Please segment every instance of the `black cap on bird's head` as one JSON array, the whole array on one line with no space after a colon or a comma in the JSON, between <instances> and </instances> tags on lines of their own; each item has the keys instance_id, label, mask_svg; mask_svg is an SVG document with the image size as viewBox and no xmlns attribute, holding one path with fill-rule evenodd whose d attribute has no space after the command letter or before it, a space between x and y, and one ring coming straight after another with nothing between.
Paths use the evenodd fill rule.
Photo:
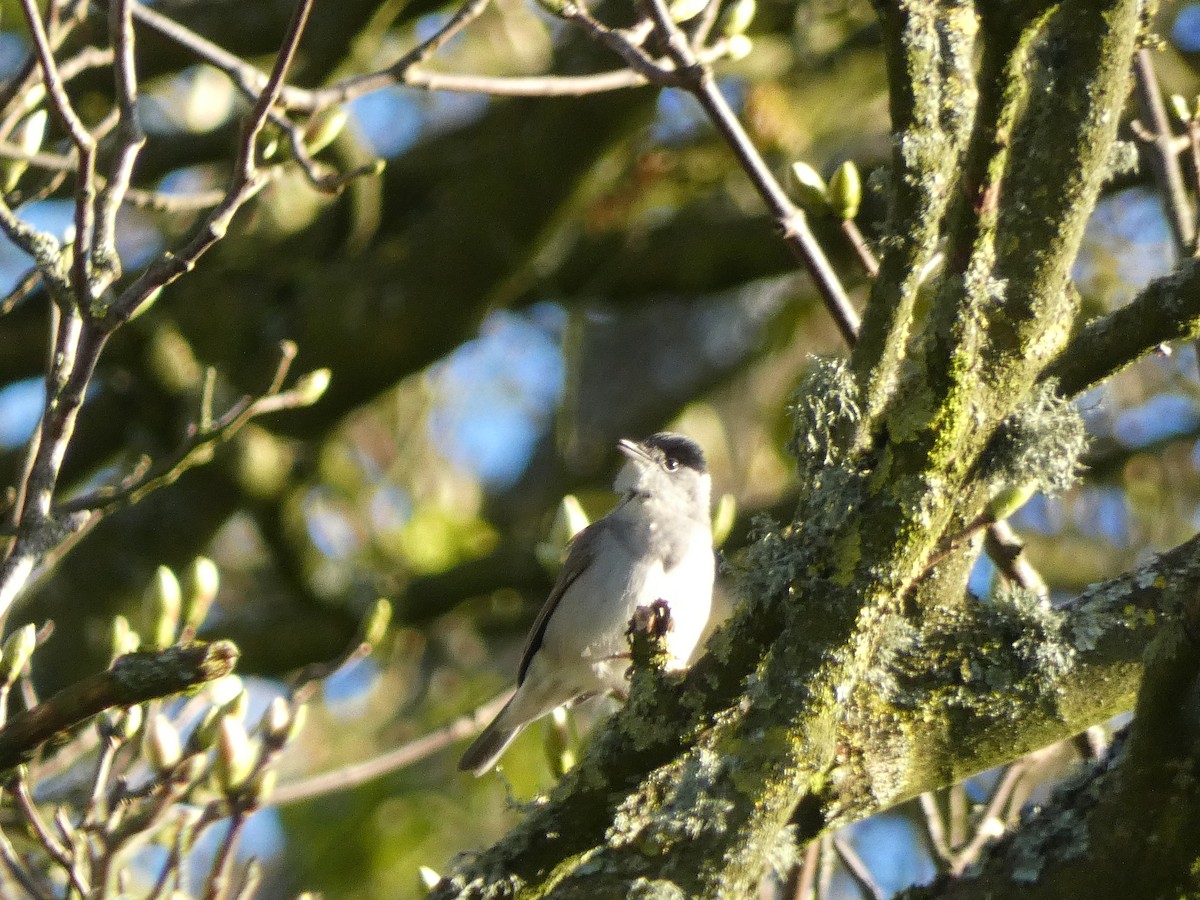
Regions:
<instances>
[{"instance_id":1,"label":"black cap on bird's head","mask_svg":"<svg viewBox=\"0 0 1200 900\"><path fill-rule=\"evenodd\" d=\"M658 432L638 442L625 439L618 442L619 449L630 461L621 471L614 486L618 493L648 494L654 492L652 484L666 484L655 480L664 477L677 484L688 494L694 494L707 510L709 483L707 464L703 450L697 443L684 435L668 432Z\"/></svg>"},{"instance_id":2,"label":"black cap on bird's head","mask_svg":"<svg viewBox=\"0 0 1200 900\"><path fill-rule=\"evenodd\" d=\"M618 447L630 458L658 464L668 471L672 471L680 467L685 467L702 474L707 474L707 466L704 452L696 442L681 434L669 432L660 432L651 435L640 442L621 440Z\"/></svg>"}]
</instances>

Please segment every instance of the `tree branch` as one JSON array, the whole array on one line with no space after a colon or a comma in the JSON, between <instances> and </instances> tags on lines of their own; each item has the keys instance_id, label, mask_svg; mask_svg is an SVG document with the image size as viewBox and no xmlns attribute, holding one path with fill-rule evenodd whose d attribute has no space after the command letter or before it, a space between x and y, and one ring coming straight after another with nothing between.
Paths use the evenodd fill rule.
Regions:
<instances>
[{"instance_id":1,"label":"tree branch","mask_svg":"<svg viewBox=\"0 0 1200 900\"><path fill-rule=\"evenodd\" d=\"M12 717L0 732L0 770L11 768L25 761L46 741L58 733L76 727L106 709L131 706L178 693L229 674L233 671L238 655L237 647L227 641L176 646L161 651L132 653L118 658L110 669L93 675L64 689L37 706Z\"/></svg>"},{"instance_id":2,"label":"tree branch","mask_svg":"<svg viewBox=\"0 0 1200 900\"><path fill-rule=\"evenodd\" d=\"M1058 379L1060 392L1066 396L1073 396L1126 368L1162 344L1176 340L1193 339L1200 335L1200 261L1188 257L1173 272L1152 282L1129 303L1102 317L1089 322L1045 369L1041 377Z\"/></svg>"}]
</instances>

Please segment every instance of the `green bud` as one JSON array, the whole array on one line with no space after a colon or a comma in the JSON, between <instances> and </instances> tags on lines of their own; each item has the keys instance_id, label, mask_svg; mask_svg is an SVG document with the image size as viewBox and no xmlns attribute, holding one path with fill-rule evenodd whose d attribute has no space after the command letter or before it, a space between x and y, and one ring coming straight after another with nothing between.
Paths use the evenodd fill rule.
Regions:
<instances>
[{"instance_id":1,"label":"green bud","mask_svg":"<svg viewBox=\"0 0 1200 900\"><path fill-rule=\"evenodd\" d=\"M852 160L846 160L838 168L830 179L828 190L829 201L834 215L844 222L854 219L860 207L862 195L862 183L857 167Z\"/></svg>"},{"instance_id":2,"label":"green bud","mask_svg":"<svg viewBox=\"0 0 1200 900\"><path fill-rule=\"evenodd\" d=\"M732 37L736 35L743 35L753 20L756 13L756 0L736 0L727 8L722 27L723 34L727 37Z\"/></svg>"},{"instance_id":3,"label":"green bud","mask_svg":"<svg viewBox=\"0 0 1200 900\"><path fill-rule=\"evenodd\" d=\"M298 733L306 717L306 708L303 704L294 706L290 701L282 697L276 697L271 701L259 725L259 730L266 745L272 749L281 749L293 740Z\"/></svg>"},{"instance_id":4,"label":"green bud","mask_svg":"<svg viewBox=\"0 0 1200 900\"><path fill-rule=\"evenodd\" d=\"M278 779L277 772L270 767L261 771L251 779L245 792L254 806L261 806L267 802L272 795Z\"/></svg>"},{"instance_id":5,"label":"green bud","mask_svg":"<svg viewBox=\"0 0 1200 900\"><path fill-rule=\"evenodd\" d=\"M235 718L240 722L244 722L249 708L249 701L248 692L243 688L230 700L221 708L221 715Z\"/></svg>"},{"instance_id":6,"label":"green bud","mask_svg":"<svg viewBox=\"0 0 1200 900\"><path fill-rule=\"evenodd\" d=\"M1017 512L1036 492L1037 486L1035 482L1030 482L1024 484L1003 488L989 501L988 511L993 521L1000 521L1009 517Z\"/></svg>"},{"instance_id":7,"label":"green bud","mask_svg":"<svg viewBox=\"0 0 1200 900\"><path fill-rule=\"evenodd\" d=\"M36 627L30 622L16 630L6 639L0 652L0 682L6 687L11 687L28 663L36 647Z\"/></svg>"},{"instance_id":8,"label":"green bud","mask_svg":"<svg viewBox=\"0 0 1200 900\"><path fill-rule=\"evenodd\" d=\"M124 709L118 708L107 710L104 715L110 732L117 739L123 741L129 740L137 733L143 722L143 706L137 705Z\"/></svg>"},{"instance_id":9,"label":"green bud","mask_svg":"<svg viewBox=\"0 0 1200 900\"><path fill-rule=\"evenodd\" d=\"M309 153L314 156L326 148L340 135L348 121L348 113L340 106L318 116L306 126L305 144Z\"/></svg>"},{"instance_id":10,"label":"green bud","mask_svg":"<svg viewBox=\"0 0 1200 900\"><path fill-rule=\"evenodd\" d=\"M1186 99L1177 93L1170 96L1170 102L1173 110L1181 123L1188 124L1192 119L1192 111Z\"/></svg>"},{"instance_id":11,"label":"green bud","mask_svg":"<svg viewBox=\"0 0 1200 900\"><path fill-rule=\"evenodd\" d=\"M289 745L297 737L307 722L308 708L306 704L298 704L291 707L291 711L292 719L284 743Z\"/></svg>"},{"instance_id":12,"label":"green bud","mask_svg":"<svg viewBox=\"0 0 1200 900\"><path fill-rule=\"evenodd\" d=\"M672 0L668 8L672 20L678 23L686 22L699 14L708 4L709 0Z\"/></svg>"},{"instance_id":13,"label":"green bud","mask_svg":"<svg viewBox=\"0 0 1200 900\"><path fill-rule=\"evenodd\" d=\"M418 869L418 876L421 890L427 895L441 880L440 875L430 867L422 865Z\"/></svg>"},{"instance_id":14,"label":"green bud","mask_svg":"<svg viewBox=\"0 0 1200 900\"><path fill-rule=\"evenodd\" d=\"M47 121L47 113L45 109L37 109L26 118L13 132L13 143L26 155L31 156L40 150L44 139ZM15 189L28 166L26 161L13 159L3 161L4 192L9 192Z\"/></svg>"},{"instance_id":15,"label":"green bud","mask_svg":"<svg viewBox=\"0 0 1200 900\"><path fill-rule=\"evenodd\" d=\"M218 729L222 716L222 708L213 706L208 708L199 722L192 731L189 740L189 750L196 752L206 751L214 746L217 739Z\"/></svg>"},{"instance_id":16,"label":"green bud","mask_svg":"<svg viewBox=\"0 0 1200 900\"><path fill-rule=\"evenodd\" d=\"M193 632L198 631L205 619L216 597L219 587L219 571L216 565L211 559L201 556L193 562L190 573L188 594L185 604L185 613L184 618L185 626Z\"/></svg>"},{"instance_id":17,"label":"green bud","mask_svg":"<svg viewBox=\"0 0 1200 900\"><path fill-rule=\"evenodd\" d=\"M319 401L328 388L331 381L331 370L327 368L321 368L308 373L297 380L290 393L300 405L309 406Z\"/></svg>"},{"instance_id":18,"label":"green bud","mask_svg":"<svg viewBox=\"0 0 1200 900\"><path fill-rule=\"evenodd\" d=\"M248 737L241 721L231 716L223 716L220 721L214 772L219 787L227 794L233 794L246 784L254 769L257 757L256 749Z\"/></svg>"},{"instance_id":19,"label":"green bud","mask_svg":"<svg viewBox=\"0 0 1200 900\"><path fill-rule=\"evenodd\" d=\"M718 499L712 522L712 528L714 548L722 546L729 535L736 520L737 506L736 498L731 493L725 493Z\"/></svg>"},{"instance_id":20,"label":"green bud","mask_svg":"<svg viewBox=\"0 0 1200 900\"><path fill-rule=\"evenodd\" d=\"M363 632L363 642L372 647L377 646L384 638L391 620L392 612L392 606L388 600L380 598L375 603L364 625Z\"/></svg>"},{"instance_id":21,"label":"green bud","mask_svg":"<svg viewBox=\"0 0 1200 900\"><path fill-rule=\"evenodd\" d=\"M574 766L576 761L568 713L565 707L560 706L552 711L544 731L543 747L552 773L557 777L561 777Z\"/></svg>"},{"instance_id":22,"label":"green bud","mask_svg":"<svg viewBox=\"0 0 1200 900\"><path fill-rule=\"evenodd\" d=\"M150 629L153 636L153 647L166 648L174 644L178 631L182 605L182 593L178 580L173 572L167 566L159 566L152 582L145 593L145 602Z\"/></svg>"},{"instance_id":23,"label":"green bud","mask_svg":"<svg viewBox=\"0 0 1200 900\"><path fill-rule=\"evenodd\" d=\"M137 632L133 631L126 617L122 615L117 615L112 619L111 638L112 655L114 660L119 657L137 651L140 645L140 638Z\"/></svg>"},{"instance_id":24,"label":"green bud","mask_svg":"<svg viewBox=\"0 0 1200 900\"><path fill-rule=\"evenodd\" d=\"M214 705L222 707L234 700L237 695L244 691L242 679L233 673L209 683L207 690L211 701Z\"/></svg>"},{"instance_id":25,"label":"green bud","mask_svg":"<svg viewBox=\"0 0 1200 900\"><path fill-rule=\"evenodd\" d=\"M830 211L829 191L824 179L810 166L806 163L799 161L792 163L792 171L797 187L797 195L801 205L811 212L826 212Z\"/></svg>"},{"instance_id":26,"label":"green bud","mask_svg":"<svg viewBox=\"0 0 1200 900\"><path fill-rule=\"evenodd\" d=\"M195 754L187 757L181 765L177 767L173 774L173 779L181 784L196 784L204 775L208 765L207 758L201 754Z\"/></svg>"},{"instance_id":27,"label":"green bud","mask_svg":"<svg viewBox=\"0 0 1200 900\"><path fill-rule=\"evenodd\" d=\"M292 723L292 714L290 705L284 697L276 696L269 703L260 723L260 730L267 739L271 741L284 739Z\"/></svg>"},{"instance_id":28,"label":"green bud","mask_svg":"<svg viewBox=\"0 0 1200 900\"><path fill-rule=\"evenodd\" d=\"M737 62L749 56L753 49L753 45L751 39L743 34L730 35L726 40L726 48L725 55L730 61Z\"/></svg>"},{"instance_id":29,"label":"green bud","mask_svg":"<svg viewBox=\"0 0 1200 900\"><path fill-rule=\"evenodd\" d=\"M168 719L161 714L156 714L148 722L143 742L143 754L154 770L160 775L172 769L182 758L182 748L178 731Z\"/></svg>"},{"instance_id":30,"label":"green bud","mask_svg":"<svg viewBox=\"0 0 1200 900\"><path fill-rule=\"evenodd\" d=\"M535 548L535 554L539 562L552 574L557 572L561 567L571 540L589 524L589 518L575 495L567 494L561 500L546 540L538 543Z\"/></svg>"}]
</instances>

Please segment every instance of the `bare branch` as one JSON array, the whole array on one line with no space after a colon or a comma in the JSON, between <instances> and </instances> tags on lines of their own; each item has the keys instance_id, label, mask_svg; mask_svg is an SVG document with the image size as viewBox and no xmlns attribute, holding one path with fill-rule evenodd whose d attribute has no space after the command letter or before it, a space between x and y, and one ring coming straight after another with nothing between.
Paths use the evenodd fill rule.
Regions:
<instances>
[{"instance_id":1,"label":"bare branch","mask_svg":"<svg viewBox=\"0 0 1200 900\"><path fill-rule=\"evenodd\" d=\"M461 717L436 730L369 760L355 763L313 776L280 785L268 801L270 805L284 805L308 800L319 796L344 791L404 768L430 756L459 741L478 733L498 712L511 696L511 691L507 691L488 701L469 714Z\"/></svg>"},{"instance_id":2,"label":"bare branch","mask_svg":"<svg viewBox=\"0 0 1200 900\"><path fill-rule=\"evenodd\" d=\"M71 853L53 833L37 809L25 778L22 774L18 774L8 782L7 789L16 801L17 807L33 831L41 845L55 862L63 869L70 879L75 890L82 896L87 896L90 892L87 882L82 878Z\"/></svg>"},{"instance_id":3,"label":"bare branch","mask_svg":"<svg viewBox=\"0 0 1200 900\"><path fill-rule=\"evenodd\" d=\"M108 179L99 199L100 209L92 263L105 273L106 281L111 282L120 276L121 266L115 243L117 213L129 188L135 164L146 139L137 111L138 90L134 58L134 39L131 12L132 0L112 0L109 9L109 31L114 53L114 73L119 114L117 147Z\"/></svg>"},{"instance_id":4,"label":"bare branch","mask_svg":"<svg viewBox=\"0 0 1200 900\"><path fill-rule=\"evenodd\" d=\"M1150 49L1142 48L1135 53L1133 64L1135 83L1134 91L1140 114L1149 124L1143 123L1144 141L1153 149L1150 154L1153 172L1162 191L1163 203L1180 256L1190 256L1195 247L1196 237L1195 215L1187 193L1170 123L1154 68Z\"/></svg>"},{"instance_id":5,"label":"bare branch","mask_svg":"<svg viewBox=\"0 0 1200 900\"><path fill-rule=\"evenodd\" d=\"M319 384L314 386L313 378L323 381L328 377L324 371L308 375L293 390L283 391L282 386L295 354L295 346L285 341L276 373L266 392L258 397L244 397L222 415L214 420L202 410L199 422L191 427L183 442L173 456L155 466L139 465L118 484L105 486L59 504L55 511L58 516L87 512L96 516L109 514L117 509L137 503L152 491L173 483L187 470L210 459L217 448L231 439L251 420L267 413L310 406L320 395ZM97 523L94 518L81 527L91 528Z\"/></svg>"},{"instance_id":6,"label":"bare branch","mask_svg":"<svg viewBox=\"0 0 1200 900\"><path fill-rule=\"evenodd\" d=\"M12 768L28 758L47 740L58 733L75 727L107 709L130 706L178 693L225 676L233 671L238 655L236 647L229 640L172 647L159 651L132 653L121 657L107 670L88 677L64 689L34 708L13 716L0 732L0 769Z\"/></svg>"},{"instance_id":7,"label":"bare branch","mask_svg":"<svg viewBox=\"0 0 1200 900\"><path fill-rule=\"evenodd\" d=\"M312 6L312 0L299 0L271 73L243 124L233 173L223 201L208 217L199 231L187 245L176 254L165 254L151 264L133 284L129 286L113 304L105 321L111 330L124 322L156 291L166 286L191 269L205 252L224 237L235 213L267 184L268 176L257 169L255 156L257 139L271 111L284 89L284 80L292 62ZM133 7L145 13L144 7Z\"/></svg>"},{"instance_id":8,"label":"bare branch","mask_svg":"<svg viewBox=\"0 0 1200 900\"><path fill-rule=\"evenodd\" d=\"M90 257L93 241L94 218L96 142L74 109L58 71L49 39L35 4L35 0L20 0L37 54L45 87L52 107L69 134L79 157L79 176L76 192L73 278L77 304L84 315L90 314Z\"/></svg>"}]
</instances>

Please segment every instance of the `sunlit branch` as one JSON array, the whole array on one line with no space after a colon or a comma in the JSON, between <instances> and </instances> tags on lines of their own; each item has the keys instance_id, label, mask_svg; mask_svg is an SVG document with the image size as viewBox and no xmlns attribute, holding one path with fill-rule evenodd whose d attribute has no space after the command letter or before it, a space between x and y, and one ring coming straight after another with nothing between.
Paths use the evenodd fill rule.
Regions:
<instances>
[{"instance_id":1,"label":"sunlit branch","mask_svg":"<svg viewBox=\"0 0 1200 900\"><path fill-rule=\"evenodd\" d=\"M68 132L79 159L79 174L76 187L73 268L74 291L81 313L90 316L91 306L90 266L94 235L94 221L96 142L74 109L58 71L49 39L34 0L20 0L37 54L44 84L52 108Z\"/></svg>"},{"instance_id":2,"label":"sunlit branch","mask_svg":"<svg viewBox=\"0 0 1200 900\"><path fill-rule=\"evenodd\" d=\"M345 791L416 763L459 741L478 733L499 711L512 694L507 691L488 701L469 714L458 718L438 729L371 759L280 785L269 800L271 805L282 805L304 801L320 796Z\"/></svg>"},{"instance_id":3,"label":"sunlit branch","mask_svg":"<svg viewBox=\"0 0 1200 900\"><path fill-rule=\"evenodd\" d=\"M94 247L90 248L94 263L105 275L107 282L120 276L120 262L116 249L116 217L131 183L134 165L146 140L137 109L138 89L134 59L134 38L130 7L133 0L112 0L109 11L109 31L114 53L114 76L117 98L117 146L107 182L100 194L97 233Z\"/></svg>"},{"instance_id":4,"label":"sunlit branch","mask_svg":"<svg viewBox=\"0 0 1200 900\"><path fill-rule=\"evenodd\" d=\"M109 514L119 508L136 503L153 491L173 483L187 470L210 459L216 448L232 439L251 420L265 414L308 406L318 399L328 376L323 371L302 378L292 390L284 391L282 387L296 353L296 345L286 342L282 345L280 360L270 386L262 395L255 397L245 396L218 418L212 419L211 414L202 411L198 421L190 427L185 440L171 457L153 466L141 466L127 476L118 484L103 487L63 502L55 508L58 515L85 512L95 515ZM86 527L93 527L97 522L89 521Z\"/></svg>"},{"instance_id":5,"label":"sunlit branch","mask_svg":"<svg viewBox=\"0 0 1200 900\"><path fill-rule=\"evenodd\" d=\"M14 715L0 731L0 769L12 768L25 760L53 735L75 727L107 709L132 706L157 698L169 696L224 676L233 671L238 655L237 649L227 640L208 644L200 643L171 647L161 651L133 653L120 657L111 668L88 677L62 690L34 708Z\"/></svg>"},{"instance_id":6,"label":"sunlit branch","mask_svg":"<svg viewBox=\"0 0 1200 900\"><path fill-rule=\"evenodd\" d=\"M255 158L257 139L274 105L284 90L284 80L295 54L312 6L312 0L299 0L272 71L243 124L232 177L224 199L211 213L191 241L177 252L160 256L114 303L108 317L110 329L125 321L156 291L166 286L191 269L202 255L224 237L236 212L266 185L269 177L258 169Z\"/></svg>"}]
</instances>

